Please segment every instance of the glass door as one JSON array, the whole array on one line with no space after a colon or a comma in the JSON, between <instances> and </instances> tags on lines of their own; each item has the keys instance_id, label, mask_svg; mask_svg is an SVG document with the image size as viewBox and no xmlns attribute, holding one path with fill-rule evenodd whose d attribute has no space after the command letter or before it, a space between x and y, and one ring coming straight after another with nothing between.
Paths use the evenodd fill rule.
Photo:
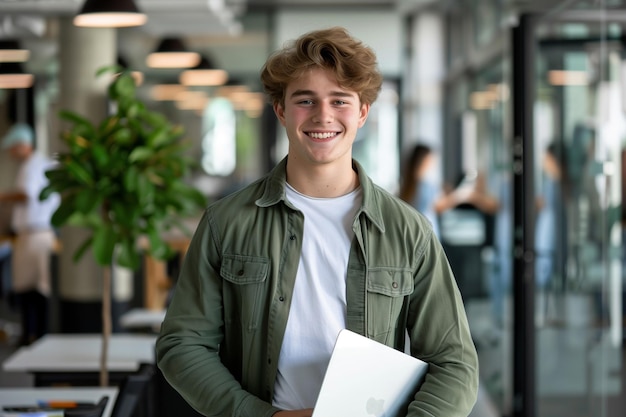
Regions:
<instances>
[{"instance_id":1,"label":"glass door","mask_svg":"<svg viewBox=\"0 0 626 417\"><path fill-rule=\"evenodd\" d=\"M579 3L539 18L534 26L535 52L534 63L535 71L532 126L534 235L534 315L536 411L538 417L617 416L624 393L623 332L624 319L623 294L624 282L622 244L622 157L626 136L626 80L623 76L623 22L613 21L610 6L589 2Z\"/></svg>"}]
</instances>

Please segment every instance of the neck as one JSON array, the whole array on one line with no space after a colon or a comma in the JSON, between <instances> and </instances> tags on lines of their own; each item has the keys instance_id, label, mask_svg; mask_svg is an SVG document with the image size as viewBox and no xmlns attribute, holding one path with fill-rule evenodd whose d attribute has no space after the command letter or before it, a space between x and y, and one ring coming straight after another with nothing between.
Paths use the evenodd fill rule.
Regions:
<instances>
[{"instance_id":1,"label":"neck","mask_svg":"<svg viewBox=\"0 0 626 417\"><path fill-rule=\"evenodd\" d=\"M320 198L331 198L343 196L355 190L359 186L358 173L352 168L351 160L349 165L345 164L340 166L332 165L327 166L323 165L312 168L308 167L303 167L296 162L290 163L291 162L288 158L287 165L287 181L294 189L303 194L311 197Z\"/></svg>"}]
</instances>

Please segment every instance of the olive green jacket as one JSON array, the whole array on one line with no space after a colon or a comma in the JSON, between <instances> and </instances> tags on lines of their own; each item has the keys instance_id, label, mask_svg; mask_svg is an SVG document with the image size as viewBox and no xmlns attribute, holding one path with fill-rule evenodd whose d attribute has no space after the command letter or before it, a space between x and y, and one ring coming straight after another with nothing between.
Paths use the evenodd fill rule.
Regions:
<instances>
[{"instance_id":1,"label":"olive green jacket","mask_svg":"<svg viewBox=\"0 0 626 417\"><path fill-rule=\"evenodd\" d=\"M279 410L271 405L279 355L289 312L291 297L299 261L304 218L285 198L286 158L266 176L243 189L218 201L207 208L192 240L156 345L157 362L166 379L198 411L208 416L267 417ZM374 184L355 161L363 193L363 203L353 222L354 237L349 256L347 276L347 328L400 350L404 350L406 329L410 340L411 354L431 364L425 380L409 407L408 416L467 417L476 399L478 383L478 362L462 301L446 257L427 220L412 208ZM322 322L310 326L324 326Z\"/></svg>"}]
</instances>

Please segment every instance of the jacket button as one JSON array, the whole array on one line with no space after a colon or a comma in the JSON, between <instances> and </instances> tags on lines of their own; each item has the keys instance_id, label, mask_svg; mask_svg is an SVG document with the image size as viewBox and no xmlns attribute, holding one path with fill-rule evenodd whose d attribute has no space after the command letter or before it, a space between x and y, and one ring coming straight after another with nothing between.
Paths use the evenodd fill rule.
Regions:
<instances>
[{"instance_id":1,"label":"jacket button","mask_svg":"<svg viewBox=\"0 0 626 417\"><path fill-rule=\"evenodd\" d=\"M240 276L243 276L244 275L244 271L245 270L241 269L238 271L238 275Z\"/></svg>"},{"instance_id":2,"label":"jacket button","mask_svg":"<svg viewBox=\"0 0 626 417\"><path fill-rule=\"evenodd\" d=\"M282 296L280 296L279 299L279 301L283 302L284 301L284 297Z\"/></svg>"},{"instance_id":3,"label":"jacket button","mask_svg":"<svg viewBox=\"0 0 626 417\"><path fill-rule=\"evenodd\" d=\"M291 239L292 241L296 239L296 236L292 234L290 237L290 241Z\"/></svg>"},{"instance_id":4,"label":"jacket button","mask_svg":"<svg viewBox=\"0 0 626 417\"><path fill-rule=\"evenodd\" d=\"M393 288L398 288L398 284L397 282L393 282L392 285Z\"/></svg>"}]
</instances>

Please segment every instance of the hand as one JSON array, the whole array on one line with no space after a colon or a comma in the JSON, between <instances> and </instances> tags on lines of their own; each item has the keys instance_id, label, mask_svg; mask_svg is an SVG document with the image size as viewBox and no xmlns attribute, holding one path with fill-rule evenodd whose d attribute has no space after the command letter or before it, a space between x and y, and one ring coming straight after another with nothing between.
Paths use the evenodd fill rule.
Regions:
<instances>
[{"instance_id":1,"label":"hand","mask_svg":"<svg viewBox=\"0 0 626 417\"><path fill-rule=\"evenodd\" d=\"M274 414L273 413L273 417L311 417L313 412L313 409L304 409L302 410L292 410L288 411L286 410L280 411Z\"/></svg>"}]
</instances>

